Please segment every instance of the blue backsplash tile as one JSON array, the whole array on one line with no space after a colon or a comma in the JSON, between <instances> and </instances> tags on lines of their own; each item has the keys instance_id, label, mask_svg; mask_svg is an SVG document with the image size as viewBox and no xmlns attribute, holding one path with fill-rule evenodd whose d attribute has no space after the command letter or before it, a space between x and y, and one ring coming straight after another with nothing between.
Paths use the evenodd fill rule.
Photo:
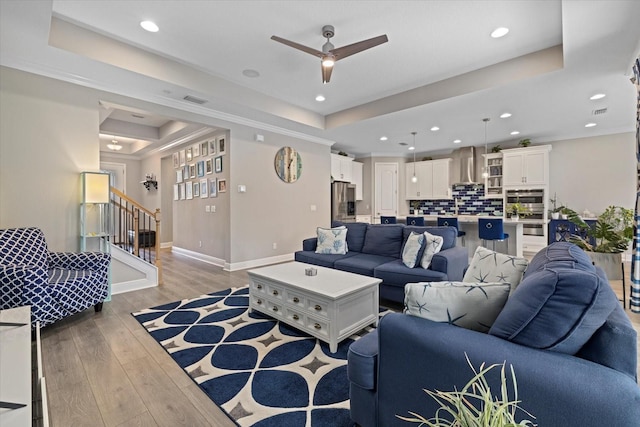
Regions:
<instances>
[{"instance_id":1,"label":"blue backsplash tile","mask_svg":"<svg viewBox=\"0 0 640 427\"><path fill-rule=\"evenodd\" d=\"M458 200L458 214L469 214L492 213L496 211L502 212L503 208L503 199L484 199L484 184L457 184L452 187L453 200L421 200L420 209L427 215L439 215L443 213L448 214L455 214L455 200Z\"/></svg>"}]
</instances>

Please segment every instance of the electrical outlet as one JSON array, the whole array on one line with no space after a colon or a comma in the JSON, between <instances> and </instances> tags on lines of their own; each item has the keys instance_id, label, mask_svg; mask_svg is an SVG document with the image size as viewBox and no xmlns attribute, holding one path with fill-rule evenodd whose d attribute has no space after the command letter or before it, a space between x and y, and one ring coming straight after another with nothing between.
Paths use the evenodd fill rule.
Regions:
<instances>
[{"instance_id":1,"label":"electrical outlet","mask_svg":"<svg viewBox=\"0 0 640 427\"><path fill-rule=\"evenodd\" d=\"M210 206L208 205L206 205L205 208L205 212L211 212Z\"/></svg>"},{"instance_id":2,"label":"electrical outlet","mask_svg":"<svg viewBox=\"0 0 640 427\"><path fill-rule=\"evenodd\" d=\"M199 241L199 246L201 249L202 245L202 241Z\"/></svg>"},{"instance_id":3,"label":"electrical outlet","mask_svg":"<svg viewBox=\"0 0 640 427\"><path fill-rule=\"evenodd\" d=\"M216 212L216 207L215 205L211 205L211 212L214 213Z\"/></svg>"},{"instance_id":4,"label":"electrical outlet","mask_svg":"<svg viewBox=\"0 0 640 427\"><path fill-rule=\"evenodd\" d=\"M277 243L275 242L274 241L273 245L272 245L274 250L277 249Z\"/></svg>"},{"instance_id":5,"label":"electrical outlet","mask_svg":"<svg viewBox=\"0 0 640 427\"><path fill-rule=\"evenodd\" d=\"M313 212L317 210L317 206L315 205L310 205L310 210Z\"/></svg>"}]
</instances>

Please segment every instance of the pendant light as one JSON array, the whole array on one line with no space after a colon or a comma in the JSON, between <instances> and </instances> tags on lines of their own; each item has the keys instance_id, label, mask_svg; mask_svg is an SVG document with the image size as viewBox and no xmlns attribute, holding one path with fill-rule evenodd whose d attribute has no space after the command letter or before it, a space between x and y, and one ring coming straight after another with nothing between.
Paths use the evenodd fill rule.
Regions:
<instances>
[{"instance_id":1,"label":"pendant light","mask_svg":"<svg viewBox=\"0 0 640 427\"><path fill-rule=\"evenodd\" d=\"M110 144L107 144L107 147L112 150L117 151L121 150L123 146L119 145L118 146L118 141L114 139L113 139Z\"/></svg>"},{"instance_id":2,"label":"pendant light","mask_svg":"<svg viewBox=\"0 0 640 427\"><path fill-rule=\"evenodd\" d=\"M487 128L488 122L491 120L488 118L484 118L482 119L485 125L484 128L484 132L485 152L485 166L483 166L482 171L482 177L484 178L488 178L489 174L488 168L486 166L486 154L488 153L487 146Z\"/></svg>"},{"instance_id":3,"label":"pendant light","mask_svg":"<svg viewBox=\"0 0 640 427\"><path fill-rule=\"evenodd\" d=\"M413 135L413 175L411 179L412 184L413 183L417 183L418 180L416 174L416 147L415 140L417 132L414 131L410 133Z\"/></svg>"}]
</instances>

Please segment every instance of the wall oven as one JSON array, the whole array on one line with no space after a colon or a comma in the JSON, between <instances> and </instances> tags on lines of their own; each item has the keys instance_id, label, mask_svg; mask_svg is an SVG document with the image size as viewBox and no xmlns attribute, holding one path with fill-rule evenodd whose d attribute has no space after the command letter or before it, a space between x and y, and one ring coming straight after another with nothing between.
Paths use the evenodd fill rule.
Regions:
<instances>
[{"instance_id":1,"label":"wall oven","mask_svg":"<svg viewBox=\"0 0 640 427\"><path fill-rule=\"evenodd\" d=\"M545 212L545 193L544 189L511 189L506 191L505 198L506 207L514 203L519 203L529 210L530 214L523 219L523 234L531 236L545 236L545 226L544 222Z\"/></svg>"}]
</instances>

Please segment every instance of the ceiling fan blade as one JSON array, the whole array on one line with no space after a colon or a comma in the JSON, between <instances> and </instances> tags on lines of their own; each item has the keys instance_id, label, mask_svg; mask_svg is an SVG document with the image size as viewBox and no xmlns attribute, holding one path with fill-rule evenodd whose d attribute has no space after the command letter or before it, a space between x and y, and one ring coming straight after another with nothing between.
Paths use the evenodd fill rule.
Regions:
<instances>
[{"instance_id":1,"label":"ceiling fan blade","mask_svg":"<svg viewBox=\"0 0 640 427\"><path fill-rule=\"evenodd\" d=\"M333 66L326 67L321 65L322 73L322 79L324 84L329 83L333 68Z\"/></svg>"},{"instance_id":2,"label":"ceiling fan blade","mask_svg":"<svg viewBox=\"0 0 640 427\"><path fill-rule=\"evenodd\" d=\"M321 58L321 57L326 54L321 51L305 46L295 42L284 39L274 35L270 38L273 40L294 48L313 55Z\"/></svg>"},{"instance_id":3,"label":"ceiling fan blade","mask_svg":"<svg viewBox=\"0 0 640 427\"><path fill-rule=\"evenodd\" d=\"M389 40L385 34L380 36L376 37L331 50L330 52L334 54L336 61L347 57L352 55L387 42Z\"/></svg>"}]
</instances>

